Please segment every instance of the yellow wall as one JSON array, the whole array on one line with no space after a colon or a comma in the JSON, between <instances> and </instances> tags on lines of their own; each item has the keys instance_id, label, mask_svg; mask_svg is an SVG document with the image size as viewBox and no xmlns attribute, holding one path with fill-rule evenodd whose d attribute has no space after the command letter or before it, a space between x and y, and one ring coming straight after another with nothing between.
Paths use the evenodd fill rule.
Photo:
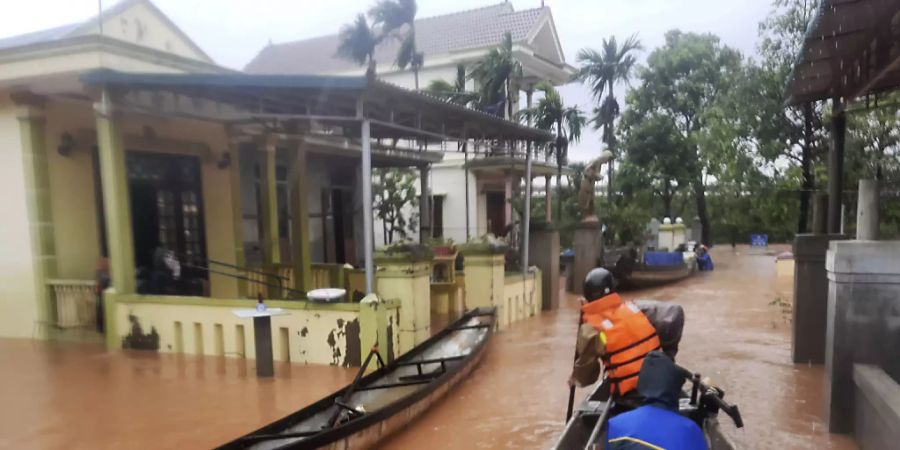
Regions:
<instances>
[{"instance_id":1,"label":"yellow wall","mask_svg":"<svg viewBox=\"0 0 900 450\"><path fill-rule=\"evenodd\" d=\"M503 299L498 311L501 327L506 326L515 322L537 315L541 309L541 273L536 270L534 274L530 274L526 277L520 274L509 274L505 276Z\"/></svg>"},{"instance_id":2,"label":"yellow wall","mask_svg":"<svg viewBox=\"0 0 900 450\"><path fill-rule=\"evenodd\" d=\"M106 294L116 305L112 307L115 323L112 329L115 335L110 342L120 348L124 338L133 332L133 323L128 316L135 316L143 334L149 334L154 330L159 334L159 351L170 353L200 354L204 355L255 358L253 320L237 318L232 312L236 309L254 308L256 302L249 300L214 300L192 297L159 297ZM349 345L359 347L359 333L348 332L348 327L358 326L359 304L315 305L304 302L286 302L270 301L268 306L285 308L290 315L272 317L272 332L273 354L275 360L301 363L343 365L357 365L346 360L349 337L357 340ZM240 326L243 326L243 340L238 339ZM288 346L286 350L283 336L287 336Z\"/></svg>"},{"instance_id":3,"label":"yellow wall","mask_svg":"<svg viewBox=\"0 0 900 450\"><path fill-rule=\"evenodd\" d=\"M95 263L99 255L99 233L95 200L91 149L86 145L80 145L69 156L61 156L56 151L50 152L50 165L53 212L61 278L93 279ZM159 139L175 139L206 144L213 152L200 158L205 220L208 259L234 264L235 260L234 240L228 169L218 169L216 162L228 147L223 125L176 119L166 119L137 116L127 116L124 122L124 134L141 136L148 126ZM81 130L94 130L93 107L87 103L72 103L52 102L48 107L48 143L53 150L58 146L61 134L66 131L76 135ZM228 276L210 274L211 295L215 297L235 297L237 293L236 281ZM163 148L129 148L129 150L160 151L168 150Z\"/></svg>"},{"instance_id":4,"label":"yellow wall","mask_svg":"<svg viewBox=\"0 0 900 450\"><path fill-rule=\"evenodd\" d=\"M0 337L31 337L34 332L34 322L37 317L30 233L29 229L20 133L15 107L11 103L5 93L0 93L0 190L3 194L2 209L2 219L0 219Z\"/></svg>"}]
</instances>

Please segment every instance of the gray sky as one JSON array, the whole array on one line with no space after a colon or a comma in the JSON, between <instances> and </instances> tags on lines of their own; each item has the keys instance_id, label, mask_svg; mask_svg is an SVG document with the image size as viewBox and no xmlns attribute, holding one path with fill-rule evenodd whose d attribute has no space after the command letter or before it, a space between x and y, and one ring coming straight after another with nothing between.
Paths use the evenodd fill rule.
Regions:
<instances>
[{"instance_id":1,"label":"gray sky","mask_svg":"<svg viewBox=\"0 0 900 450\"><path fill-rule=\"evenodd\" d=\"M709 32L720 36L725 43L739 49L747 56L755 53L758 24L770 11L770 0L545 0L551 7L567 60L574 65L576 52L583 47L599 47L603 37L614 35L620 39L637 32L646 49L639 57L642 61L653 48L663 44L666 30L677 28L686 31ZM356 13L364 11L375 1L363 0L153 0L153 2L220 64L240 69L270 40L277 43L337 32L340 26L352 20ZM97 13L97 0L33 0L29 2L11 2L0 16L0 37L20 34L86 19ZM494 4L501 0L419 0L419 16L425 17ZM590 159L599 153L599 133L588 132L570 154L574 160ZM592 102L588 89L574 83L560 89L567 103L576 104L586 111L592 110ZM516 10L540 6L540 0L513 0ZM113 4L113 0L103 0L104 6Z\"/></svg>"}]
</instances>

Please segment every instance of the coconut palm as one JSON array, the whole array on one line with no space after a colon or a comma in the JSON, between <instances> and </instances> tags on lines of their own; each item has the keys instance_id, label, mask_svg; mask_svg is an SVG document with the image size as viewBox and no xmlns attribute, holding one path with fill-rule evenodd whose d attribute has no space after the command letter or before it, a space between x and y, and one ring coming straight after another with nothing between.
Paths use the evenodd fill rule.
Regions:
<instances>
[{"instance_id":1,"label":"coconut palm","mask_svg":"<svg viewBox=\"0 0 900 450\"><path fill-rule=\"evenodd\" d=\"M523 76L523 69L521 64L515 57L513 53L513 44L510 32L506 32L500 45L491 50L482 60L476 63L469 74L469 78L474 80L478 83L482 100L485 105L490 105L498 110L496 115L502 115L502 105L506 104L506 117L511 119L513 115L513 106L518 100L519 85Z\"/></svg>"},{"instance_id":2,"label":"coconut palm","mask_svg":"<svg viewBox=\"0 0 900 450\"><path fill-rule=\"evenodd\" d=\"M415 84L415 89L419 91L419 71L424 62L424 53L417 51L415 20L417 12L417 5L416 0L379 0L369 12L374 24L381 28L382 39L392 36L400 40L401 44L395 62L400 69L411 68L414 74Z\"/></svg>"},{"instance_id":3,"label":"coconut palm","mask_svg":"<svg viewBox=\"0 0 900 450\"><path fill-rule=\"evenodd\" d=\"M456 78L454 84L442 79L432 80L426 88L425 91L434 96L453 103L476 108L480 106L480 98L478 93L466 90L466 70L464 65L458 65Z\"/></svg>"},{"instance_id":4,"label":"coconut palm","mask_svg":"<svg viewBox=\"0 0 900 450\"><path fill-rule=\"evenodd\" d=\"M535 86L535 89L544 95L533 108L523 110L519 114L520 120L532 118L535 128L556 132L557 138L551 148L557 163L557 194L561 199L561 185L562 167L566 164L569 144L580 140L582 130L587 121L583 112L576 106L565 106L559 93L550 83L542 82ZM557 202L557 216L561 218L561 202Z\"/></svg>"},{"instance_id":5,"label":"coconut palm","mask_svg":"<svg viewBox=\"0 0 900 450\"><path fill-rule=\"evenodd\" d=\"M603 129L603 140L607 145L607 149L614 154L616 145L615 138L614 123L620 112L620 108L613 91L616 84L629 81L634 71L636 60L634 54L643 48L636 35L631 35L620 47L614 35L602 41L602 48L600 52L587 48L578 51L577 57L580 67L574 76L575 80L581 81L589 85L598 104L594 111L594 115L591 121L596 129ZM613 163L608 165L608 198L612 198Z\"/></svg>"},{"instance_id":6,"label":"coconut palm","mask_svg":"<svg viewBox=\"0 0 900 450\"><path fill-rule=\"evenodd\" d=\"M339 33L339 44L336 53L337 56L350 60L361 66L368 64L367 72L367 76L374 77L376 61L374 59L374 51L381 41L382 37L377 35L369 24L364 14L359 14L354 22L343 26Z\"/></svg>"}]
</instances>

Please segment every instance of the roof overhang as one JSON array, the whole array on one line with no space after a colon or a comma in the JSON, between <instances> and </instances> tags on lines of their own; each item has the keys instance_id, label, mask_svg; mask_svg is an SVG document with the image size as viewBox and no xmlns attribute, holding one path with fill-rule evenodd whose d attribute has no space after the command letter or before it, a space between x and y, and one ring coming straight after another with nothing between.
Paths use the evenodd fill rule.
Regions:
<instances>
[{"instance_id":1,"label":"roof overhang","mask_svg":"<svg viewBox=\"0 0 900 450\"><path fill-rule=\"evenodd\" d=\"M505 173L524 174L526 170L526 161L524 157L510 156L491 156L470 160L463 166L475 173L484 173L488 172ZM556 165L537 159L532 159L532 175L536 177L557 175L558 169ZM565 165L562 169L562 175L568 176L573 174L572 169Z\"/></svg>"},{"instance_id":2,"label":"roof overhang","mask_svg":"<svg viewBox=\"0 0 900 450\"><path fill-rule=\"evenodd\" d=\"M789 77L785 95L787 105L794 105L831 98L840 100L838 107L861 97L893 90L900 85L900 2L893 0L822 0L819 8L808 27L800 53Z\"/></svg>"},{"instance_id":3,"label":"roof overhang","mask_svg":"<svg viewBox=\"0 0 900 450\"><path fill-rule=\"evenodd\" d=\"M344 132L346 136L358 137L357 131L364 119L370 123L371 137L375 139L413 139L426 142L462 140L473 138L511 142L548 142L554 137L549 133L426 95L365 77L351 77L304 75L259 75L238 73L216 74L183 74L127 73L108 70L99 70L82 75L81 80L98 98L101 91L117 96L116 107L137 112L151 113L235 124L256 124L273 127L299 127L307 130L312 124L329 128L331 134Z\"/></svg>"}]
</instances>

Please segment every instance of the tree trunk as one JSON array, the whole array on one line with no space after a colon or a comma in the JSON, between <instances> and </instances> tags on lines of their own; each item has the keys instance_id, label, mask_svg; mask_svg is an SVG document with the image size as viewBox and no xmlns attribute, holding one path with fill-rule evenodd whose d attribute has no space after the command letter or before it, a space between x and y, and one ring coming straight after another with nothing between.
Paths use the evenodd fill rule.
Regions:
<instances>
[{"instance_id":1,"label":"tree trunk","mask_svg":"<svg viewBox=\"0 0 900 450\"><path fill-rule=\"evenodd\" d=\"M415 90L419 92L419 70L418 66L414 66L413 68L414 76L414 80Z\"/></svg>"},{"instance_id":2,"label":"tree trunk","mask_svg":"<svg viewBox=\"0 0 900 450\"><path fill-rule=\"evenodd\" d=\"M507 77L505 83L506 98L507 108L507 119L512 121L513 112L511 95L510 88L510 82L509 77Z\"/></svg>"},{"instance_id":3,"label":"tree trunk","mask_svg":"<svg viewBox=\"0 0 900 450\"><path fill-rule=\"evenodd\" d=\"M692 183L695 195L697 213L699 217L702 229L701 238L701 242L705 245L710 246L711 227L708 215L705 193L705 186L702 180L702 175L698 174L696 178Z\"/></svg>"},{"instance_id":4,"label":"tree trunk","mask_svg":"<svg viewBox=\"0 0 900 450\"><path fill-rule=\"evenodd\" d=\"M802 181L802 186L800 196L800 203L798 223L798 233L808 233L808 221L812 191L814 188L814 175L812 171L811 162L813 146L812 139L812 123L811 125L812 106L809 102L803 105L804 123L804 144L802 147L801 159Z\"/></svg>"},{"instance_id":5,"label":"tree trunk","mask_svg":"<svg viewBox=\"0 0 900 450\"><path fill-rule=\"evenodd\" d=\"M664 182L663 198L664 206L664 217L672 217L672 206L673 196L672 192L670 188L670 183L667 179Z\"/></svg>"}]
</instances>

